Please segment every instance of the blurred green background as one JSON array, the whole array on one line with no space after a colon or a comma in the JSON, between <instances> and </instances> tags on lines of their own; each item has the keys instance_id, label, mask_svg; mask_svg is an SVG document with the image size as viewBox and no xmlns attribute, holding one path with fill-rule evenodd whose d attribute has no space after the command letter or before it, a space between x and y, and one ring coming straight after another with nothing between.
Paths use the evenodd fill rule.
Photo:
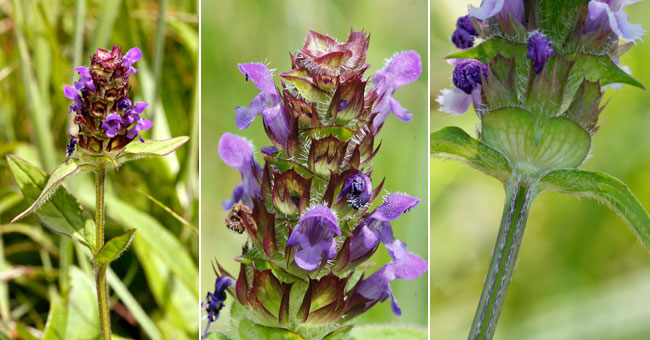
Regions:
<instances>
[{"instance_id":1,"label":"blurred green background","mask_svg":"<svg viewBox=\"0 0 650 340\"><path fill-rule=\"evenodd\" d=\"M167 211L145 196L150 195L193 225L198 224L198 3L193 0L100 0L0 0L0 160L0 338L42 338L51 306L63 302L76 311L77 317L68 317L68 338L98 339L99 323L91 322L97 311L91 267L86 254L68 240L44 228L34 215L10 226L8 222L32 203L24 201L3 156L12 153L24 158L50 172L64 158L72 116L67 114L70 101L63 94L63 88L79 78L73 67L88 65L96 47L109 48L114 44L122 45L123 54L131 47L139 46L144 57L134 65L141 71L130 76L133 100L151 103L143 116L154 121L154 128L144 134L145 138L161 139L181 135L192 136L190 142L168 157L137 160L108 173L106 238L113 237L131 227L139 228L134 244L111 267L116 275L109 276L111 315L114 338L157 339L196 339L198 335L198 235ZM68 190L78 197L84 207L94 213L94 189L92 175L83 173L65 182ZM172 262L159 254L175 254ZM71 329L78 336L70 336Z\"/></svg>"},{"instance_id":2,"label":"blurred green background","mask_svg":"<svg viewBox=\"0 0 650 340\"><path fill-rule=\"evenodd\" d=\"M233 188L240 180L240 173L221 162L217 149L219 137L226 131L244 136L252 140L257 149L270 144L263 130L261 119L257 118L248 130L238 131L235 125L234 106L247 106L259 90L250 82L246 83L236 64L246 62L270 62L270 67L278 69L277 74L290 69L289 51L293 53L302 47L308 30L315 30L345 41L352 25L356 30L364 29L371 34L368 59L372 66L366 76L383 67L384 60L399 51L414 49L422 56L424 70L419 80L397 90L396 97L405 108L412 110L414 118L410 123L401 122L392 115L388 119L378 138L384 142L374 164L373 179L376 183L386 176L384 189L391 192L402 191L421 199L422 204L393 223L396 237L408 243L409 250L426 259L427 253L427 135L427 4L427 0L405 1L294 1L202 1L202 60L201 169L202 173L201 296L213 289L215 277L210 262L217 258L230 273L238 273L239 267L231 258L240 255L246 236L228 231L224 225L225 214L220 203L230 197ZM393 316L388 302L377 305L354 322L361 323L409 323L425 326L427 322L427 274L414 281L397 280L391 284L404 313L401 318ZM390 258L381 246L372 261L382 264L387 263ZM222 314L215 329L225 330L229 316L227 308ZM258 154L255 158L260 162L263 158ZM231 298L225 303L230 306Z\"/></svg>"},{"instance_id":3,"label":"blurred green background","mask_svg":"<svg viewBox=\"0 0 650 340\"><path fill-rule=\"evenodd\" d=\"M518 262L494 339L650 339L650 256L623 221L603 205L591 200L545 192L533 204ZM430 265L431 339L466 339L480 295L496 236L503 207L504 190L497 180L455 162L431 159L431 184L431 258ZM644 91L626 86L617 92L607 90L604 101L610 100L599 121L602 126L595 135L592 156L582 168L587 170L602 171L619 178L628 185L646 207L650 207L650 143L647 138L650 127L650 95ZM446 1L432 0L431 8L431 131L450 125L460 126L475 137L478 119L472 110L459 118L439 112L435 99L442 88L451 87L451 67L442 58L456 48L449 41L457 17L467 14L467 4L479 5L480 1ZM650 87L650 69L646 66L650 55L650 44L641 42L621 58L621 64L630 66L634 76ZM626 8L632 23L641 22L649 28L650 2L645 1Z\"/></svg>"}]
</instances>

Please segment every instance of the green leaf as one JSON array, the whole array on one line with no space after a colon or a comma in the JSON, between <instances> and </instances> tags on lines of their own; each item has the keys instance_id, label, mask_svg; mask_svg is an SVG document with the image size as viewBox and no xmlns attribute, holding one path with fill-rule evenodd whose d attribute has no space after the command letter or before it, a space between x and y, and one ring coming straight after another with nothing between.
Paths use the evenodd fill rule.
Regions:
<instances>
[{"instance_id":1,"label":"green leaf","mask_svg":"<svg viewBox=\"0 0 650 340\"><path fill-rule=\"evenodd\" d=\"M231 338L227 336L222 333L218 332L210 332L212 333L208 333L205 339L208 340L232 340Z\"/></svg>"},{"instance_id":2,"label":"green leaf","mask_svg":"<svg viewBox=\"0 0 650 340\"><path fill-rule=\"evenodd\" d=\"M117 163L122 164L126 162L140 158L151 156L165 156L173 152L186 143L190 139L186 135L165 140L146 140L144 143L136 141L129 143L117 157Z\"/></svg>"},{"instance_id":3,"label":"green leaf","mask_svg":"<svg viewBox=\"0 0 650 340\"><path fill-rule=\"evenodd\" d=\"M48 315L48 319L46 324L44 333L43 340L65 340L66 331L68 318L68 312L66 308L60 304L55 300L50 300L50 310Z\"/></svg>"},{"instance_id":4,"label":"green leaf","mask_svg":"<svg viewBox=\"0 0 650 340\"><path fill-rule=\"evenodd\" d=\"M511 174L511 169L507 159L499 152L489 147L488 145L473 138L460 128L456 127L446 127L430 135L431 153L434 157L457 160L466 164L473 168L504 181Z\"/></svg>"},{"instance_id":5,"label":"green leaf","mask_svg":"<svg viewBox=\"0 0 650 340\"><path fill-rule=\"evenodd\" d=\"M352 329L351 336L351 340L387 340L398 339L421 340L426 340L428 337L428 333L426 328L420 327L397 325L368 325L364 326L356 326Z\"/></svg>"},{"instance_id":6,"label":"green leaf","mask_svg":"<svg viewBox=\"0 0 650 340\"><path fill-rule=\"evenodd\" d=\"M126 250L133 239L136 229L130 229L126 231L126 232L111 239L107 242L104 245L94 257L93 260L94 262L102 264L108 264L112 262L116 259Z\"/></svg>"},{"instance_id":7,"label":"green leaf","mask_svg":"<svg viewBox=\"0 0 650 340\"><path fill-rule=\"evenodd\" d=\"M196 306L199 294L197 285L198 279L198 270L185 246L168 230L155 219L111 195L106 195L107 214L110 218L123 225L136 225L138 231L133 240L133 249L144 270L150 290L165 317L165 322L190 333L196 332L198 325L196 321L199 316Z\"/></svg>"},{"instance_id":8,"label":"green leaf","mask_svg":"<svg viewBox=\"0 0 650 340\"><path fill-rule=\"evenodd\" d=\"M619 180L606 174L573 169L567 169L565 170L556 170L548 173L539 181L540 185L543 190L551 190L572 195L593 198L605 204L625 220L646 247L650 250L650 216L647 211L626 185Z\"/></svg>"},{"instance_id":9,"label":"green leaf","mask_svg":"<svg viewBox=\"0 0 650 340\"><path fill-rule=\"evenodd\" d=\"M78 171L80 167L74 159L70 159L68 163L64 162L60 164L55 169L49 177L46 183L42 187L42 191L29 208L17 216L12 221L12 223L17 221L36 209L49 199L56 190L62 183L64 179ZM15 169L21 168L22 169L26 168L25 164L17 164L23 162L27 163L27 167L31 165L25 161L13 155L9 155L7 158L8 162L19 165ZM14 171L12 166L12 171L17 182L19 181L33 181L33 178L25 178L33 175L30 173L21 174ZM19 187L23 188L20 183L18 183ZM33 169L39 170L38 169L32 166ZM35 172L32 168L31 172Z\"/></svg>"},{"instance_id":10,"label":"green leaf","mask_svg":"<svg viewBox=\"0 0 650 340\"><path fill-rule=\"evenodd\" d=\"M591 147L591 136L575 122L562 118L554 118L543 121L544 125L536 125L540 121L536 121L532 114L524 110L515 108L507 108L494 111L483 116L482 141L504 154L512 163L516 170L524 174L533 175L538 175L549 169L568 168L574 168L582 164Z\"/></svg>"},{"instance_id":11,"label":"green leaf","mask_svg":"<svg viewBox=\"0 0 650 340\"><path fill-rule=\"evenodd\" d=\"M337 329L329 334L322 339L325 340L347 340L350 338L350 334L353 328L353 326L344 326Z\"/></svg>"},{"instance_id":12,"label":"green leaf","mask_svg":"<svg viewBox=\"0 0 650 340\"><path fill-rule=\"evenodd\" d=\"M245 319L240 322L238 329L241 340L254 340L263 339L286 340L304 340L304 338L297 334L285 329L275 328L262 326L254 323L247 319Z\"/></svg>"},{"instance_id":13,"label":"green leaf","mask_svg":"<svg viewBox=\"0 0 650 340\"><path fill-rule=\"evenodd\" d=\"M108 283L112 289L119 298L122 301L149 339L154 340L161 340L162 338L160 332L148 315L129 291L128 289L124 284L110 268L107 269L107 279Z\"/></svg>"},{"instance_id":14,"label":"green leaf","mask_svg":"<svg viewBox=\"0 0 650 340\"><path fill-rule=\"evenodd\" d=\"M91 216L83 210L76 198L70 194L65 188L50 193L49 200L42 202L42 205L36 209L36 214L44 226L57 233L65 235L84 245L90 249L92 253L96 252L95 245L95 226ZM8 155L7 161L14 177L23 195L27 201L35 201L43 191L48 181L47 173L26 161L14 155Z\"/></svg>"},{"instance_id":15,"label":"green leaf","mask_svg":"<svg viewBox=\"0 0 650 340\"><path fill-rule=\"evenodd\" d=\"M363 326L355 326L351 332L351 340L381 340L398 339L421 340L426 340L428 336L426 328L421 327L398 325L367 325Z\"/></svg>"},{"instance_id":16,"label":"green leaf","mask_svg":"<svg viewBox=\"0 0 650 340\"><path fill-rule=\"evenodd\" d=\"M526 46L523 44L514 44L500 39L494 38L485 41L480 44L468 49L453 53L447 56L446 59L477 59L487 64L491 60L498 54L504 57L509 58L515 56L518 62L522 60L525 61L527 50Z\"/></svg>"},{"instance_id":17,"label":"green leaf","mask_svg":"<svg viewBox=\"0 0 650 340\"><path fill-rule=\"evenodd\" d=\"M97 298L94 280L77 267L71 266L69 272L71 287L68 298L68 312L66 332L64 339L100 339L99 316L97 305Z\"/></svg>"},{"instance_id":18,"label":"green leaf","mask_svg":"<svg viewBox=\"0 0 650 340\"><path fill-rule=\"evenodd\" d=\"M609 56L599 56L587 55L579 53L573 53L566 56L570 60L575 60L573 68L571 72L572 76L569 79L573 82L577 82L578 86L583 81L583 77L592 82L600 82L600 86L615 83L619 83L631 85L645 90L645 86L635 78L628 74L612 61ZM569 85L570 88L577 87L574 83ZM570 91L572 94L574 91Z\"/></svg>"}]
</instances>

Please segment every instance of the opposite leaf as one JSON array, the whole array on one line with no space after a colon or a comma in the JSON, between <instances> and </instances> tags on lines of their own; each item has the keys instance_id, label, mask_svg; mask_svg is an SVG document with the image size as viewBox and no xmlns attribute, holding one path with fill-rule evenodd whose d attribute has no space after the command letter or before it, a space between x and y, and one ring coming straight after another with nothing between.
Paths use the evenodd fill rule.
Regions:
<instances>
[{"instance_id":1,"label":"opposite leaf","mask_svg":"<svg viewBox=\"0 0 650 340\"><path fill-rule=\"evenodd\" d=\"M275 340L304 340L304 338L297 334L285 329L262 326L254 323L247 319L245 319L240 322L239 329L239 335L242 340L274 339Z\"/></svg>"},{"instance_id":2,"label":"opposite leaf","mask_svg":"<svg viewBox=\"0 0 650 340\"><path fill-rule=\"evenodd\" d=\"M542 190L552 190L568 194L593 198L605 204L613 210L627 222L645 246L650 250L650 216L643 206L626 185L617 179L602 173L597 173L579 170L556 170L550 172L541 179L539 183Z\"/></svg>"},{"instance_id":3,"label":"opposite leaf","mask_svg":"<svg viewBox=\"0 0 650 340\"><path fill-rule=\"evenodd\" d=\"M54 170L45 184L40 194L29 208L14 218L10 223L13 223L19 220L36 209L52 196L52 195L62 183L64 179L78 171L80 167L74 158L60 164L54 169ZM12 155L8 156L8 161L10 161L18 158Z\"/></svg>"},{"instance_id":4,"label":"opposite leaf","mask_svg":"<svg viewBox=\"0 0 650 340\"><path fill-rule=\"evenodd\" d=\"M507 160L502 154L483 143L473 138L460 128L456 127L447 127L430 134L431 154L435 157L457 160L462 162L476 169L503 181L508 178L511 172L510 166Z\"/></svg>"},{"instance_id":5,"label":"opposite leaf","mask_svg":"<svg viewBox=\"0 0 650 340\"><path fill-rule=\"evenodd\" d=\"M97 251L94 248L95 233L94 223L91 216L83 211L78 201L64 188L55 192L50 192L49 200L42 202L42 205L36 209L36 214L43 224L43 225L57 233L65 235L86 246L90 249L93 254ZM26 161L14 155L8 155L7 162L16 182L20 189L26 201L35 201L39 196L45 187L48 180L47 174L40 169Z\"/></svg>"},{"instance_id":6,"label":"opposite leaf","mask_svg":"<svg viewBox=\"0 0 650 340\"><path fill-rule=\"evenodd\" d=\"M116 259L126 250L133 239L136 229L130 229L126 231L126 232L111 239L107 242L105 244L94 257L93 260L94 262L105 265L108 264Z\"/></svg>"},{"instance_id":7,"label":"opposite leaf","mask_svg":"<svg viewBox=\"0 0 650 340\"><path fill-rule=\"evenodd\" d=\"M117 157L117 163L122 164L126 162L140 158L151 156L165 156L173 152L188 141L189 137L185 136L181 136L165 140L147 140L143 143L139 143L137 142L128 144L124 149Z\"/></svg>"}]
</instances>

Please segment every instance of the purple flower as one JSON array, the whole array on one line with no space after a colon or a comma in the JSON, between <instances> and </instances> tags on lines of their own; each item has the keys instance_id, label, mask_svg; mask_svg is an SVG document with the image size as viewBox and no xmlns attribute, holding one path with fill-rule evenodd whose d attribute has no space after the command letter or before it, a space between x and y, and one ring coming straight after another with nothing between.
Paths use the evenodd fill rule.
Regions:
<instances>
[{"instance_id":1,"label":"purple flower","mask_svg":"<svg viewBox=\"0 0 650 340\"><path fill-rule=\"evenodd\" d=\"M482 90L480 85L469 95L457 88L453 89L442 89L440 95L436 98L436 102L440 104L439 111L451 114L452 115L459 115L465 113L473 103L475 107L479 107L482 103L480 91Z\"/></svg>"},{"instance_id":2,"label":"purple flower","mask_svg":"<svg viewBox=\"0 0 650 340\"><path fill-rule=\"evenodd\" d=\"M373 76L373 84L369 91L375 91L377 94L378 102L372 111L376 113L373 126L376 131L380 127L392 111L401 121L410 121L412 117L411 112L403 108L397 100L392 97L397 88L410 83L418 79L422 70L422 65L420 57L416 51L406 51L398 54L389 61L385 67L377 71Z\"/></svg>"},{"instance_id":3,"label":"purple flower","mask_svg":"<svg viewBox=\"0 0 650 340\"><path fill-rule=\"evenodd\" d=\"M359 294L368 299L375 301L384 301L390 296L392 310L395 315L400 316L401 310L397 302L389 283L398 278L410 280L415 279L426 271L428 267L426 261L414 254L408 253L405 257L392 261L370 276L359 283L357 290Z\"/></svg>"},{"instance_id":4,"label":"purple flower","mask_svg":"<svg viewBox=\"0 0 650 340\"><path fill-rule=\"evenodd\" d=\"M140 119L140 114L148 107L148 103L142 102L137 103L131 108L131 102L128 98L126 98L118 104L124 106L129 105L129 109L126 114L125 118L126 122L125 121L126 126L130 126L134 122Z\"/></svg>"},{"instance_id":5,"label":"purple flower","mask_svg":"<svg viewBox=\"0 0 650 340\"><path fill-rule=\"evenodd\" d=\"M504 20L508 21L508 15L512 16L516 20L523 23L525 14L523 0L483 0L478 8L471 6L469 8L469 16L482 20L486 20L497 15Z\"/></svg>"},{"instance_id":6,"label":"purple flower","mask_svg":"<svg viewBox=\"0 0 650 340\"><path fill-rule=\"evenodd\" d=\"M421 200L404 194L396 193L390 195L385 199L384 203L377 207L355 230L351 239L351 248L350 261L354 261L364 256L377 246L378 242L382 242L393 259L400 259L407 255L406 247L406 243L394 238L392 228L389 222L393 221L419 204Z\"/></svg>"},{"instance_id":7,"label":"purple flower","mask_svg":"<svg viewBox=\"0 0 650 340\"><path fill-rule=\"evenodd\" d=\"M119 109L125 112L128 112L130 109L131 111L132 104L130 99L128 98L124 98L119 101L118 106Z\"/></svg>"},{"instance_id":8,"label":"purple flower","mask_svg":"<svg viewBox=\"0 0 650 340\"><path fill-rule=\"evenodd\" d=\"M140 135L140 131L148 130L153 126L153 122L150 121L139 116L145 110L149 103L139 102L134 105L127 113L125 117L125 126L129 126L134 123L136 124L127 132L127 138L134 139L137 135L142 142L144 142L143 138ZM131 103L129 99L125 98L117 105L130 105Z\"/></svg>"},{"instance_id":9,"label":"purple flower","mask_svg":"<svg viewBox=\"0 0 650 340\"><path fill-rule=\"evenodd\" d=\"M288 121L286 117L281 98L278 94L274 83L272 79L271 72L266 65L259 63L238 64L239 71L245 75L247 80L250 78L261 92L252 100L248 107L235 107L235 114L236 124L239 129L247 129L258 114L262 115L264 123L269 129L274 137L281 145L286 146L291 129Z\"/></svg>"},{"instance_id":10,"label":"purple flower","mask_svg":"<svg viewBox=\"0 0 650 340\"><path fill-rule=\"evenodd\" d=\"M482 75L487 78L487 66L478 60L472 59L464 60L458 61L454 69L452 79L455 86L463 91L467 94L470 94L482 84Z\"/></svg>"},{"instance_id":11,"label":"purple flower","mask_svg":"<svg viewBox=\"0 0 650 340\"><path fill-rule=\"evenodd\" d=\"M74 100L74 104L71 105L68 111L68 114L74 111L78 114L80 114L83 107L83 104L80 96L76 89L70 86L65 86L64 91L64 95L69 99Z\"/></svg>"},{"instance_id":12,"label":"purple flower","mask_svg":"<svg viewBox=\"0 0 650 340\"><path fill-rule=\"evenodd\" d=\"M322 258L331 259L336 256L336 242L333 236L341 234L336 217L332 211L325 205L319 205L302 215L297 226L292 231L287 243L287 247L297 247L294 259L296 264L301 268L308 271L315 270L321 264Z\"/></svg>"},{"instance_id":13,"label":"purple flower","mask_svg":"<svg viewBox=\"0 0 650 340\"><path fill-rule=\"evenodd\" d=\"M136 136L139 137L140 141L144 143L144 140L140 134L140 131L144 131L149 129L153 126L153 122L148 120L141 117L138 117L136 121L136 125L135 125L128 131L126 136L130 139L134 139Z\"/></svg>"},{"instance_id":14,"label":"purple flower","mask_svg":"<svg viewBox=\"0 0 650 340\"><path fill-rule=\"evenodd\" d=\"M276 154L278 151L276 147L271 146L269 147L262 147L261 150L262 153L270 156Z\"/></svg>"},{"instance_id":15,"label":"purple flower","mask_svg":"<svg viewBox=\"0 0 650 340\"><path fill-rule=\"evenodd\" d=\"M642 0L593 0L589 2L587 19L585 25L585 31L588 33L607 27L613 31L618 37L627 41L632 41L636 43L636 40L640 40L645 31L642 27L640 23L636 24L630 24L628 15L622 10L629 5Z\"/></svg>"},{"instance_id":16,"label":"purple flower","mask_svg":"<svg viewBox=\"0 0 650 340\"><path fill-rule=\"evenodd\" d=\"M528 52L526 58L532 60L534 71L538 75L542 70L549 57L555 55L555 52L553 48L553 43L546 38L543 34L536 32L529 37L527 44Z\"/></svg>"},{"instance_id":17,"label":"purple flower","mask_svg":"<svg viewBox=\"0 0 650 340\"><path fill-rule=\"evenodd\" d=\"M114 138L122 127L123 121L121 117L117 114L111 114L102 122L101 127L109 138Z\"/></svg>"},{"instance_id":18,"label":"purple flower","mask_svg":"<svg viewBox=\"0 0 650 340\"><path fill-rule=\"evenodd\" d=\"M224 302L227 298L226 289L231 285L235 283L235 280L227 276L221 276L216 279L214 292L208 292L206 298L201 302L201 307L205 309L207 313L206 317L208 321L202 340L206 338L208 330L212 322L216 321L218 318L220 310L225 306Z\"/></svg>"},{"instance_id":19,"label":"purple flower","mask_svg":"<svg viewBox=\"0 0 650 340\"><path fill-rule=\"evenodd\" d=\"M96 89L94 82L89 72L88 68L84 67L78 67L74 69L80 74L80 80L74 83L75 89L81 91L84 87L84 86L90 90L90 91L94 92Z\"/></svg>"},{"instance_id":20,"label":"purple flower","mask_svg":"<svg viewBox=\"0 0 650 340\"><path fill-rule=\"evenodd\" d=\"M345 197L346 202L353 208L357 210L366 205L370 199L372 192L372 185L370 177L365 174L361 173L350 176L351 177L347 178L337 198L341 198Z\"/></svg>"},{"instance_id":21,"label":"purple flower","mask_svg":"<svg viewBox=\"0 0 650 340\"><path fill-rule=\"evenodd\" d=\"M131 66L136 62L141 59L142 55L140 49L136 47L132 48L128 51L127 52L122 59L122 66L129 69L127 75L128 77L128 73L136 73L139 71L135 68Z\"/></svg>"},{"instance_id":22,"label":"purple flower","mask_svg":"<svg viewBox=\"0 0 650 340\"><path fill-rule=\"evenodd\" d=\"M226 132L220 139L219 144L219 154L222 159L227 165L236 169L240 172L243 181L235 187L231 199L225 201L221 204L225 210L231 209L234 204L240 201L251 209L253 208L253 198L260 194L260 188L258 182L258 178L260 178L262 170L259 164L254 161L252 147L246 139Z\"/></svg>"},{"instance_id":23,"label":"purple flower","mask_svg":"<svg viewBox=\"0 0 650 340\"><path fill-rule=\"evenodd\" d=\"M479 35L474 26L469 16L464 16L458 18L456 25L456 29L453 34L451 39L455 46L461 49L467 49L473 46L474 42L474 37Z\"/></svg>"},{"instance_id":24,"label":"purple flower","mask_svg":"<svg viewBox=\"0 0 650 340\"><path fill-rule=\"evenodd\" d=\"M73 153L74 153L76 144L78 140L77 138L71 137L70 140L69 144L66 147L66 156L67 154L66 160L66 164L68 163Z\"/></svg>"}]
</instances>

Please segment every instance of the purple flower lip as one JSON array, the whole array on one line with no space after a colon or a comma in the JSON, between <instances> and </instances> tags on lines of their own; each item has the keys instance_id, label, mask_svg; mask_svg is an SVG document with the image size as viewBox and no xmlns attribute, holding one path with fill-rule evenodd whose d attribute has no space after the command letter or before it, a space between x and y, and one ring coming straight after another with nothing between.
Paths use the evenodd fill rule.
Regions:
<instances>
[{"instance_id":1,"label":"purple flower lip","mask_svg":"<svg viewBox=\"0 0 650 340\"><path fill-rule=\"evenodd\" d=\"M487 66L478 60L472 59L466 59L468 60L463 60L457 63L454 69L452 79L455 86L467 94L470 94L483 83L481 76L487 77Z\"/></svg>"},{"instance_id":2,"label":"purple flower lip","mask_svg":"<svg viewBox=\"0 0 650 340\"><path fill-rule=\"evenodd\" d=\"M322 258L331 259L336 256L336 242L333 236L341 234L336 217L332 211L326 206L320 205L310 210L300 218L299 223L292 231L287 242L287 246L297 248L294 258L295 263L301 268L307 271L312 271L318 268L322 262Z\"/></svg>"},{"instance_id":3,"label":"purple flower lip","mask_svg":"<svg viewBox=\"0 0 650 340\"><path fill-rule=\"evenodd\" d=\"M420 55L415 51L406 51L397 55L390 60L385 67L377 71L373 76L373 84L368 92L376 92L378 98L378 102L372 109L373 113L376 113L373 126L376 131L382 125L390 113L393 112L397 118L403 121L409 121L413 118L410 111L404 109L397 100L392 97L397 88L413 82L418 79L422 71L422 65Z\"/></svg>"},{"instance_id":4,"label":"purple flower lip","mask_svg":"<svg viewBox=\"0 0 650 340\"><path fill-rule=\"evenodd\" d=\"M541 72L549 57L555 55L552 42L547 39L543 34L536 32L530 36L528 40L527 45L528 52L526 58L532 60L534 71L537 75Z\"/></svg>"},{"instance_id":5,"label":"purple flower lip","mask_svg":"<svg viewBox=\"0 0 650 340\"><path fill-rule=\"evenodd\" d=\"M372 192L372 185L370 177L364 174L357 174L349 177L345 182L338 196L340 198L345 197L347 203L353 208L357 210L366 205L370 199Z\"/></svg>"},{"instance_id":6,"label":"purple flower lip","mask_svg":"<svg viewBox=\"0 0 650 340\"><path fill-rule=\"evenodd\" d=\"M231 285L235 284L235 280L227 276L221 276L216 279L214 291L212 292L208 292L206 298L201 302L201 307L205 309L207 313L208 324L207 325L204 333L202 339L206 338L210 324L218 319L220 311L225 307L224 303L227 297L226 290Z\"/></svg>"},{"instance_id":7,"label":"purple flower lip","mask_svg":"<svg viewBox=\"0 0 650 340\"><path fill-rule=\"evenodd\" d=\"M264 123L269 129L272 135L282 146L286 146L291 129L290 125L285 113L281 98L278 93L272 78L271 72L266 65L259 63L247 63L245 64L238 64L238 68L242 74L246 75L247 80L251 79L256 86L261 92L252 100L248 107L235 107L235 114L236 124L239 129L244 129L248 128L258 114L262 115Z\"/></svg>"},{"instance_id":8,"label":"purple flower lip","mask_svg":"<svg viewBox=\"0 0 650 340\"><path fill-rule=\"evenodd\" d=\"M392 310L395 315L401 316L401 309L396 299L390 286L390 282L398 278L410 280L417 278L427 270L428 266L426 261L409 252L404 258L395 260L387 264L369 277L360 282L358 286L357 293L368 299L382 302L390 297Z\"/></svg>"},{"instance_id":9,"label":"purple flower lip","mask_svg":"<svg viewBox=\"0 0 650 340\"><path fill-rule=\"evenodd\" d=\"M222 205L225 210L231 209L234 204L240 201L251 209L253 208L253 199L260 194L260 188L258 182L258 178L260 178L262 170L257 162L254 161L252 148L248 141L242 137L234 135L226 132L219 140L219 154L223 161L229 166L238 170L241 174L242 182L235 187L231 198L223 202Z\"/></svg>"},{"instance_id":10,"label":"purple flower lip","mask_svg":"<svg viewBox=\"0 0 650 340\"><path fill-rule=\"evenodd\" d=\"M588 14L585 26L585 34L602 29L608 29L614 32L618 37L627 41L632 41L636 43L646 32L642 27L640 23L636 24L630 24L628 14L624 12L624 8L631 4L642 1L640 0L591 0L588 5Z\"/></svg>"},{"instance_id":11,"label":"purple flower lip","mask_svg":"<svg viewBox=\"0 0 650 340\"><path fill-rule=\"evenodd\" d=\"M508 16L512 16L516 20L523 23L525 14L524 7L524 0L483 0L478 8L470 5L469 12L469 16L474 17L478 19L485 20L498 15L502 19L508 21Z\"/></svg>"},{"instance_id":12,"label":"purple flower lip","mask_svg":"<svg viewBox=\"0 0 650 340\"><path fill-rule=\"evenodd\" d=\"M405 243L394 238L392 229L390 222L395 220L403 214L415 207L420 203L419 199L404 194L396 193L388 196L381 205L376 208L354 231L351 241L351 249L350 260L354 261L365 256L375 248L380 241L384 244L390 255L393 259L401 259L407 254L406 245Z\"/></svg>"},{"instance_id":13,"label":"purple flower lip","mask_svg":"<svg viewBox=\"0 0 650 340\"><path fill-rule=\"evenodd\" d=\"M101 126L105 133L109 138L114 138L121 129L124 122L121 117L117 114L111 114L104 120Z\"/></svg>"}]
</instances>

